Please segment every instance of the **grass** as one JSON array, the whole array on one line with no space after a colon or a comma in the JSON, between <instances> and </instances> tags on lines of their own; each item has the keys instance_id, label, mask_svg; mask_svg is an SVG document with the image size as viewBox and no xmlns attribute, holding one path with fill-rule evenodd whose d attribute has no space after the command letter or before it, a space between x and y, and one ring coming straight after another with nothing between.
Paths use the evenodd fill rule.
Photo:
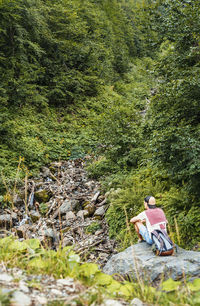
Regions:
<instances>
[{"instance_id":1,"label":"grass","mask_svg":"<svg viewBox=\"0 0 200 306\"><path fill-rule=\"evenodd\" d=\"M162 282L158 288L153 287L139 279L131 282L124 280L120 282L116 280L111 276L101 272L96 264L92 263L84 263L80 261L80 257L74 253L71 247L60 248L56 251L46 250L41 246L39 240L33 239L20 242L11 237L0 239L0 259L8 267L17 267L24 270L29 274L37 274L50 275L56 278L72 277L83 284L85 289L75 299L79 305L90 305L93 303L96 305L106 298L123 299L129 301L136 297L147 303L155 305L198 305L200 302L200 279L196 279L193 283L172 281L172 279ZM40 288L40 284L32 282L30 286ZM0 298L5 300L9 298L1 294Z\"/></svg>"}]
</instances>

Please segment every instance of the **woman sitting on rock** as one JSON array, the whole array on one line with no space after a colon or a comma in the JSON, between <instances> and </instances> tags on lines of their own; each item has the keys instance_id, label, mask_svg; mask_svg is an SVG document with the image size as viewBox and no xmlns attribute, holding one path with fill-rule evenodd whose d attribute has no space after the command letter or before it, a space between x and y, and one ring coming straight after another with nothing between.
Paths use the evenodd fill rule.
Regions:
<instances>
[{"instance_id":1,"label":"woman sitting on rock","mask_svg":"<svg viewBox=\"0 0 200 306\"><path fill-rule=\"evenodd\" d=\"M149 196L145 197L144 202L145 211L142 212L136 216L131 219L130 222L134 224L139 240L138 242L145 241L149 244L152 245L153 243L151 235L151 233L155 231L156 230L162 230L166 231L166 228L167 220L164 213L162 209L156 207L156 201L154 197L152 196ZM144 224L142 223L146 223L146 227Z\"/></svg>"}]
</instances>

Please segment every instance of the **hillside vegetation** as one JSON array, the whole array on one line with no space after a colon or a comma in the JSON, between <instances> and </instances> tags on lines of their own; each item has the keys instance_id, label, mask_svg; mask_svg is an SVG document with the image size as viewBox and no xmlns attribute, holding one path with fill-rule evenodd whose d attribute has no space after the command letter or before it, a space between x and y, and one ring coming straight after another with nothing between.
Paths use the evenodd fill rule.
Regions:
<instances>
[{"instance_id":1,"label":"hillside vegetation","mask_svg":"<svg viewBox=\"0 0 200 306\"><path fill-rule=\"evenodd\" d=\"M103 189L110 192L109 200L111 204L107 214L111 235L124 242L123 248L130 244L130 235L126 228L126 213L128 218L141 210L144 196L148 194L154 194L158 204L164 207L171 227L171 233L177 243L189 248L198 245L200 230L199 192L200 172L200 134L199 115L200 109L199 97L200 47L199 24L200 7L198 1L162 1L72 0L46 0L0 0L0 140L1 204L8 206L11 200L8 195L16 179L16 172L20 159L20 170L17 175L23 177L26 173L30 176L35 174L41 166L53 160L60 160L83 157L88 154L94 158L88 169L90 175L103 181Z\"/></svg>"}]
</instances>

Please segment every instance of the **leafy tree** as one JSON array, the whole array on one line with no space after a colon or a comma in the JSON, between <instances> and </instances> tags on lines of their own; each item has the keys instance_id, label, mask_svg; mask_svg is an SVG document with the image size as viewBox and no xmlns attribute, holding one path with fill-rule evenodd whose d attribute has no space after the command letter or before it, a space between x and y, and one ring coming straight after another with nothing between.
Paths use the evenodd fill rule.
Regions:
<instances>
[{"instance_id":1,"label":"leafy tree","mask_svg":"<svg viewBox=\"0 0 200 306\"><path fill-rule=\"evenodd\" d=\"M161 55L158 62L157 69L157 74L160 82L158 86L158 93L152 100L149 116L149 121L151 139L150 146L153 157L153 162L161 167L164 167L177 183L181 183L184 181L194 194L199 195L200 168L199 159L200 154L199 137L199 133L200 103L199 99L200 93L199 76L200 70L200 53L199 20L200 8L197 1L171 1L163 2L164 11L159 21L159 30L163 35L163 43L161 47Z\"/></svg>"}]
</instances>

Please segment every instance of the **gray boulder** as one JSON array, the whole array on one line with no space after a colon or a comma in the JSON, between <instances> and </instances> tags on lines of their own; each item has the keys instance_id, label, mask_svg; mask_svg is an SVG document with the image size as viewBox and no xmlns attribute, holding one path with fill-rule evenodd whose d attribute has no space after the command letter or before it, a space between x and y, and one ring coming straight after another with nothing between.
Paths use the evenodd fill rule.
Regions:
<instances>
[{"instance_id":1,"label":"gray boulder","mask_svg":"<svg viewBox=\"0 0 200 306\"><path fill-rule=\"evenodd\" d=\"M116 273L121 275L135 278L140 277L152 283L160 280L164 278L165 279L171 278L175 280L185 278L191 279L195 278L200 277L200 252L188 251L178 247L177 253L172 256L155 256L150 246L143 242L134 245L128 248L124 251L112 256L104 267L103 272L111 275Z\"/></svg>"}]
</instances>

